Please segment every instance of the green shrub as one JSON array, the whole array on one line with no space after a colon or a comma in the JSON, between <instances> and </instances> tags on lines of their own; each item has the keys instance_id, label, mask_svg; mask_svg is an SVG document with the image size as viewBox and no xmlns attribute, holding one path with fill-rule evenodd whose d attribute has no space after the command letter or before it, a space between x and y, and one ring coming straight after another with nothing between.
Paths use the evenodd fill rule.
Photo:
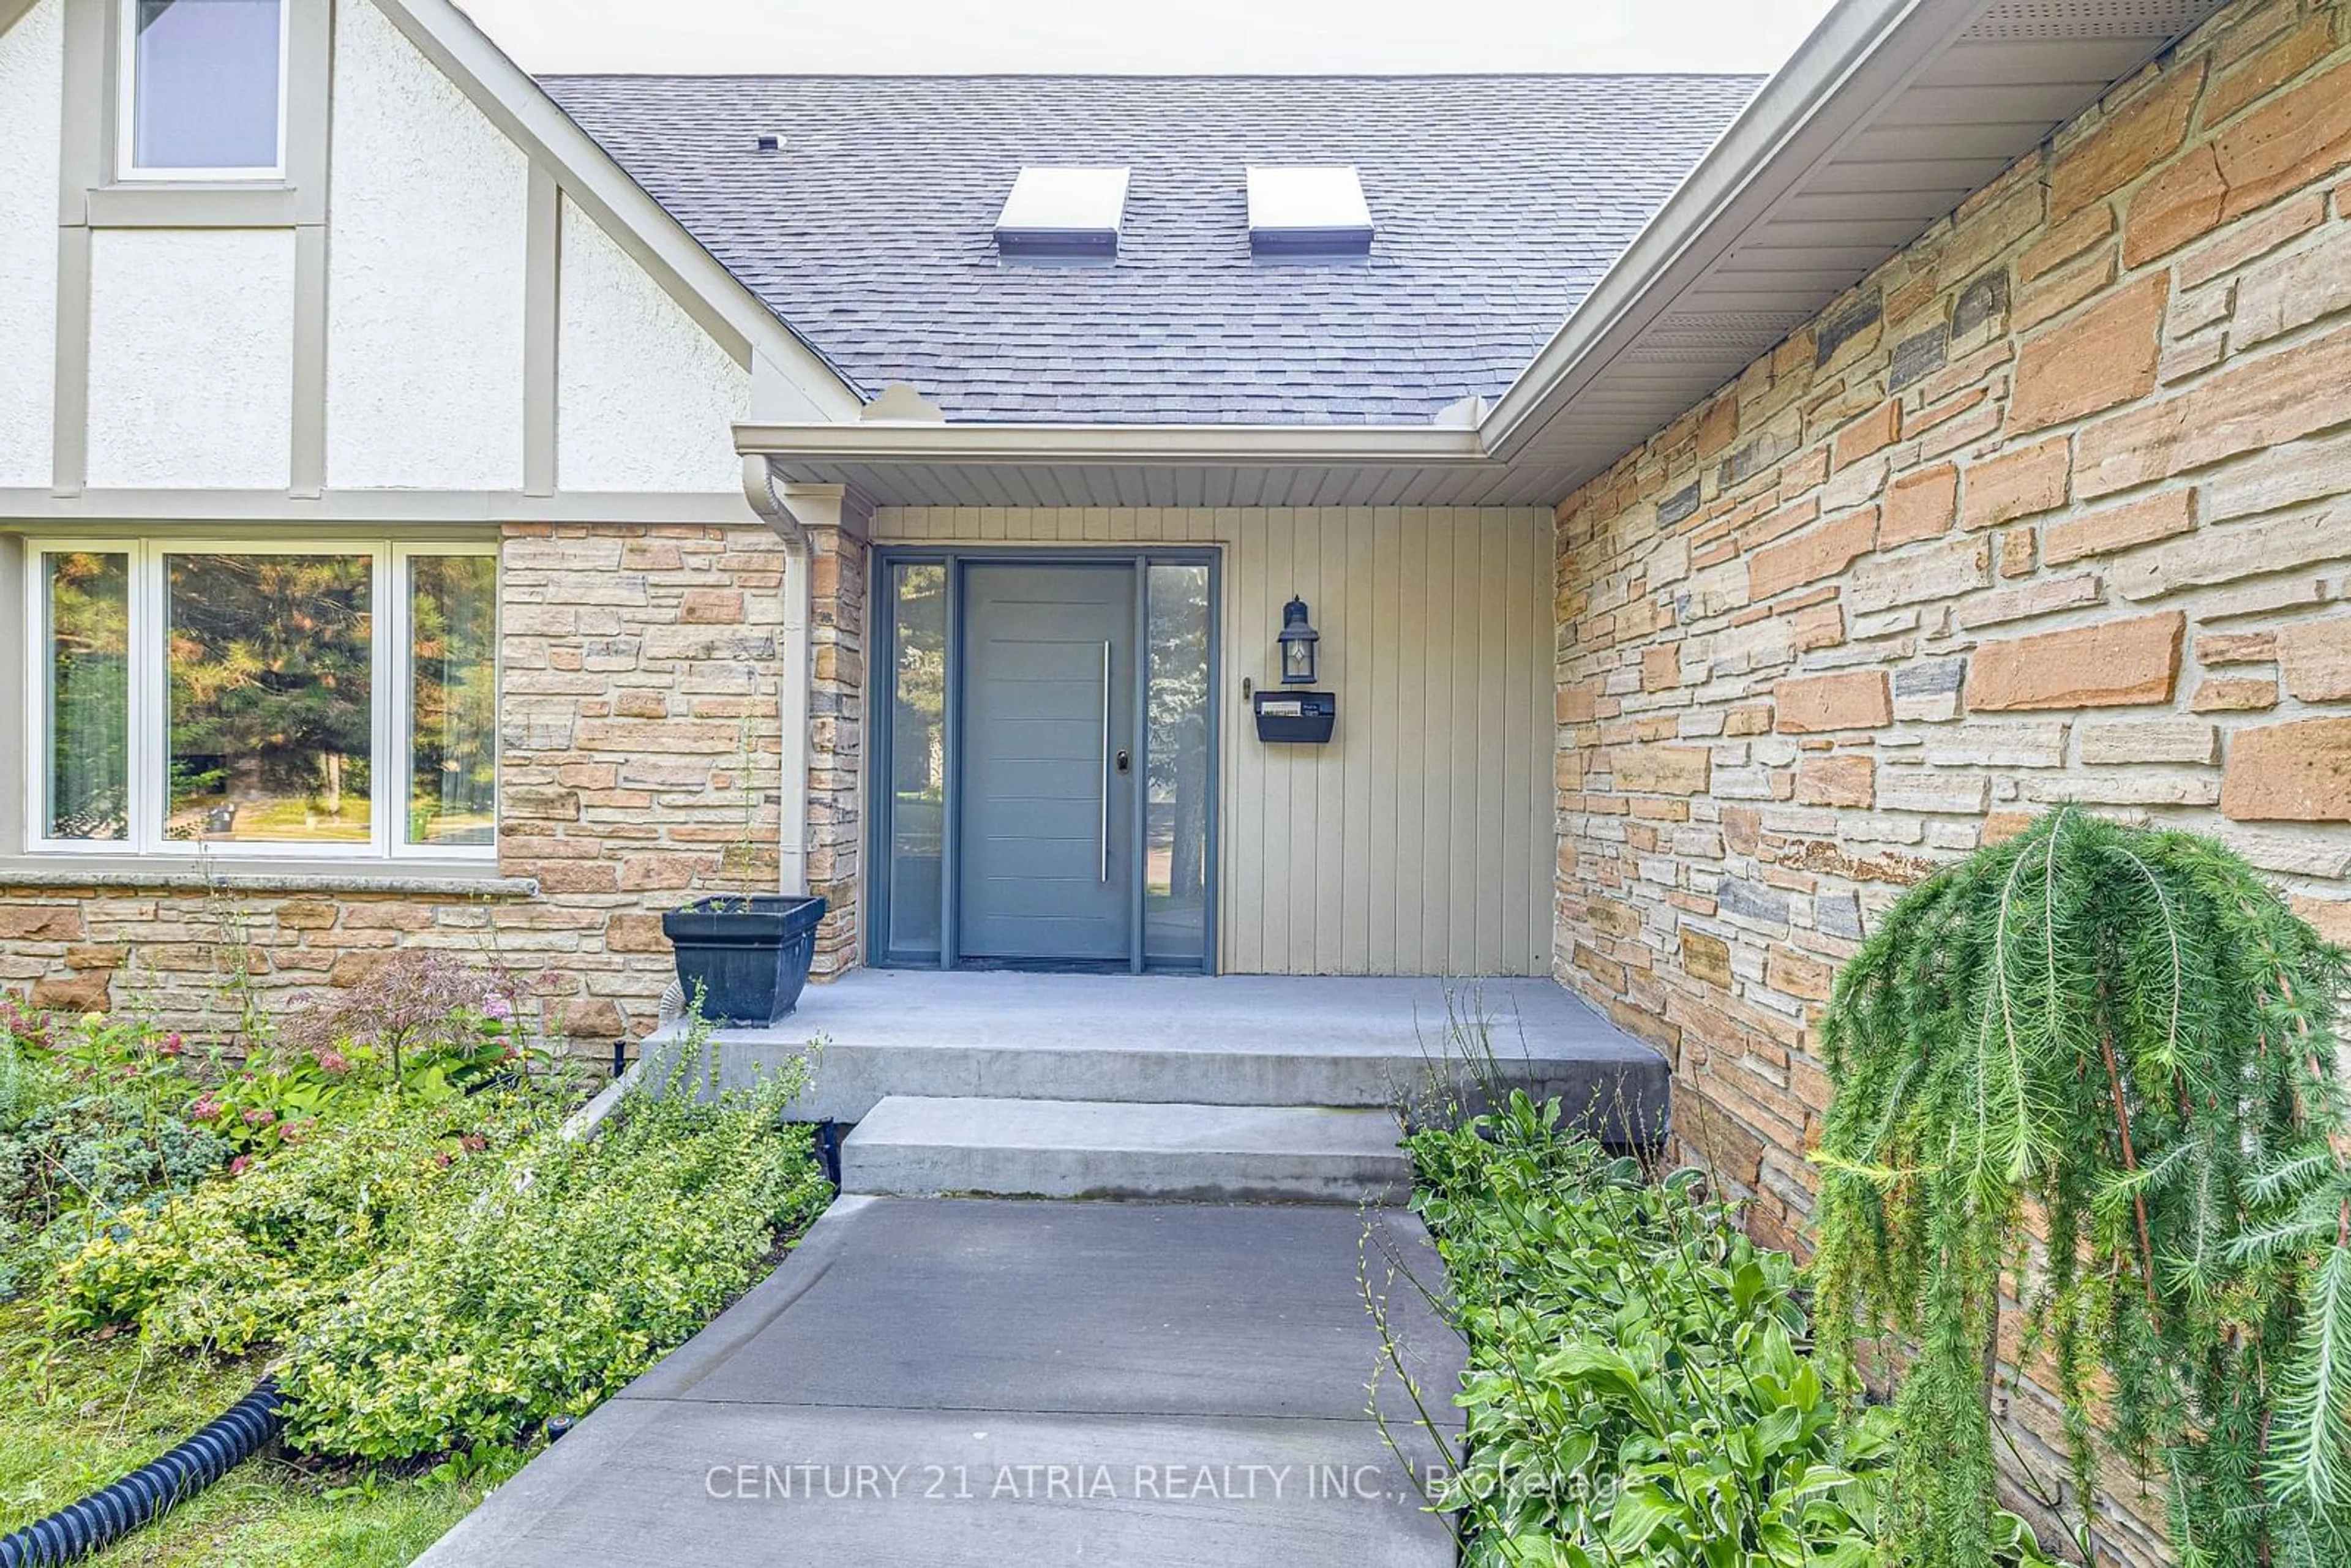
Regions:
<instances>
[{"instance_id":1,"label":"green shrub","mask_svg":"<svg viewBox=\"0 0 2351 1568\"><path fill-rule=\"evenodd\" d=\"M13 1130L0 1134L0 1173L15 1169L22 1182L12 1193L7 1174L0 1175L0 1207L18 1207L42 1224L69 1211L85 1210L100 1219L154 1195L184 1192L224 1167L228 1146L204 1129L157 1111L139 1096L103 1092L81 1093L47 1103L23 1118Z\"/></svg>"},{"instance_id":2,"label":"green shrub","mask_svg":"<svg viewBox=\"0 0 2351 1568\"><path fill-rule=\"evenodd\" d=\"M63 1073L42 1057L26 1048L0 1024L0 1135L15 1132L31 1114L66 1096L67 1085Z\"/></svg>"},{"instance_id":3,"label":"green shrub","mask_svg":"<svg viewBox=\"0 0 2351 1568\"><path fill-rule=\"evenodd\" d=\"M508 1443L550 1415L588 1409L693 1333L758 1274L780 1228L810 1219L831 1197L805 1130L778 1130L778 1115L801 1083L796 1073L752 1093L699 1099L683 1079L634 1091L593 1140L566 1140L559 1122L572 1102L549 1085L507 1018L460 1006L450 1019L410 1021L397 1055L382 1042L288 1047L297 1054L199 1087L134 1030L86 1020L33 1053L70 1089L90 1075L124 1083L114 1100L182 1102L199 1124L170 1123L192 1155L90 1142L85 1162L107 1200L85 1204L41 1302L52 1333L131 1326L148 1349L230 1356L272 1353L292 1404L291 1439L310 1450L385 1461ZM0 1134L0 1185L7 1181L6 1136Z\"/></svg>"},{"instance_id":4,"label":"green shrub","mask_svg":"<svg viewBox=\"0 0 2351 1568\"><path fill-rule=\"evenodd\" d=\"M48 1313L53 1328L71 1333L112 1324L135 1324L149 1345L235 1355L257 1343L276 1343L338 1297L347 1281L389 1249L402 1246L434 1197L477 1190L497 1173L499 1152L513 1148L553 1106L533 1097L485 1095L465 1102L421 1107L378 1096L346 1123L324 1127L230 1181L212 1182L158 1207L123 1211L65 1262L50 1292Z\"/></svg>"},{"instance_id":5,"label":"green shrub","mask_svg":"<svg viewBox=\"0 0 2351 1568\"><path fill-rule=\"evenodd\" d=\"M1559 1128L1557 1103L1537 1105L1517 1092L1501 1113L1410 1138L1419 1178L1415 1202L1436 1238L1470 1354L1464 1390L1468 1454L1440 1501L1461 1510L1472 1532L1468 1561L1479 1564L1709 1568L1718 1563L1862 1566L1874 1563L1892 1435L1888 1417L1825 1383L1803 1346L1809 1327L1791 1259L1753 1244L1694 1170L1651 1183L1638 1164ZM2043 1563L2019 1521L2002 1515L1998 1524L2011 1560Z\"/></svg>"},{"instance_id":6,"label":"green shrub","mask_svg":"<svg viewBox=\"0 0 2351 1568\"><path fill-rule=\"evenodd\" d=\"M1978 1568L1991 1558L1982 1523L1996 1481L1990 1348L2012 1336L2053 1364L2079 1500L2095 1493L2102 1437L2163 1489L2176 1556L2187 1564L2351 1563L2351 1128L2338 1060L2340 998L2351 989L2351 956L2325 943L2245 861L2210 838L2133 828L2063 808L2023 834L1959 862L1907 893L1839 975L1820 1033L1834 1095L1822 1124L1817 1265L1824 1347L1842 1358L1856 1335L1897 1333L1916 1346L1896 1400L1903 1425L1893 1531L1906 1558L1931 1568Z\"/></svg>"},{"instance_id":7,"label":"green shrub","mask_svg":"<svg viewBox=\"0 0 2351 1568\"><path fill-rule=\"evenodd\" d=\"M46 1046L46 1036L10 1027L27 1020L13 1009L0 1015L0 1301L11 1299L35 1285L57 1261L127 1209L161 1202L219 1171L230 1155L226 1145L170 1112L178 1095L156 1092L157 1079L131 1065L104 1074L77 1069Z\"/></svg>"},{"instance_id":8,"label":"green shrub","mask_svg":"<svg viewBox=\"0 0 2351 1568\"><path fill-rule=\"evenodd\" d=\"M298 1337L281 1376L292 1404L288 1437L299 1447L384 1460L510 1441L552 1414L584 1412L690 1335L759 1273L780 1227L805 1224L831 1197L804 1129L777 1130L778 1114L796 1086L779 1082L758 1092L705 1104L674 1090L635 1092L596 1139L580 1144L541 1134L518 1149L498 1178L434 1209L396 1252L361 1276Z\"/></svg>"}]
</instances>

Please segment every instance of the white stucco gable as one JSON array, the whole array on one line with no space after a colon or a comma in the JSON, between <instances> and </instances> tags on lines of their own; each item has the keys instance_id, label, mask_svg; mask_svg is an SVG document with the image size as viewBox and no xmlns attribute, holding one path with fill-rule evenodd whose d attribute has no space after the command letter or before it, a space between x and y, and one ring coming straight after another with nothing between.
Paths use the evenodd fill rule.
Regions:
<instances>
[{"instance_id":1,"label":"white stucco gable","mask_svg":"<svg viewBox=\"0 0 2351 1568\"><path fill-rule=\"evenodd\" d=\"M0 35L0 486L47 486L52 461L55 317L58 252L57 225L61 124L60 97L64 0L40 0Z\"/></svg>"},{"instance_id":2,"label":"white stucco gable","mask_svg":"<svg viewBox=\"0 0 2351 1568\"><path fill-rule=\"evenodd\" d=\"M92 236L88 371L88 474L91 487L108 489L215 488L260 491L285 489L289 482L296 275L295 237L284 229L138 229L102 230Z\"/></svg>"},{"instance_id":3,"label":"white stucco gable","mask_svg":"<svg viewBox=\"0 0 2351 1568\"><path fill-rule=\"evenodd\" d=\"M112 166L117 0L0 1L0 517L329 517L446 520L546 513L541 497L652 514L701 501L742 508L732 426L765 408L820 421L854 419L860 401L838 375L695 242L448 0L290 0L285 178L246 182L121 181Z\"/></svg>"},{"instance_id":4,"label":"white stucco gable","mask_svg":"<svg viewBox=\"0 0 2351 1568\"><path fill-rule=\"evenodd\" d=\"M524 481L524 403L528 157L367 0L342 0L337 8L329 224L327 479L329 487L519 488Z\"/></svg>"},{"instance_id":5,"label":"white stucco gable","mask_svg":"<svg viewBox=\"0 0 2351 1568\"><path fill-rule=\"evenodd\" d=\"M741 480L731 425L748 417L751 379L590 217L568 200L562 207L558 395L559 485L563 491L722 491Z\"/></svg>"}]
</instances>

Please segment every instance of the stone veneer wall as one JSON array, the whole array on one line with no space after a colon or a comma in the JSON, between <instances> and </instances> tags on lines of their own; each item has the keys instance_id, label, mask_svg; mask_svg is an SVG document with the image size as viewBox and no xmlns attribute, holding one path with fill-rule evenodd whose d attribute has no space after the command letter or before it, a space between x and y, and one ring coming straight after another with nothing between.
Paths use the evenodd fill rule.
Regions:
<instances>
[{"instance_id":1,"label":"stone veneer wall","mask_svg":"<svg viewBox=\"0 0 2351 1568\"><path fill-rule=\"evenodd\" d=\"M217 860L218 888L0 883L0 986L29 989L39 1005L78 1010L142 1005L178 1027L217 1035L235 1024L237 1002L219 977L242 969L264 1007L277 1008L303 990L350 985L395 946L439 946L558 976L549 1021L585 1045L643 1034L674 973L659 913L700 893L776 885L779 630L785 552L760 526L562 526L509 525L501 545L500 878L536 880L536 895L429 879L399 891L370 891L350 875L338 885L267 885ZM862 552L820 554L816 569L819 690L810 770L819 884L841 911L821 934L820 961L828 973L854 961L856 867L855 768L839 768L830 748L856 742Z\"/></svg>"},{"instance_id":2,"label":"stone veneer wall","mask_svg":"<svg viewBox=\"0 0 2351 1568\"><path fill-rule=\"evenodd\" d=\"M846 527L811 528L812 640L808 806L809 886L830 900L829 915L819 934L813 970L820 978L837 975L862 963L862 836L864 821L865 635L871 550L863 532Z\"/></svg>"},{"instance_id":3,"label":"stone veneer wall","mask_svg":"<svg viewBox=\"0 0 2351 1568\"><path fill-rule=\"evenodd\" d=\"M1558 508L1558 973L1673 1060L1682 1140L1754 1199L1753 1226L1771 1241L1796 1244L1817 1184L1805 1158L1828 1094L1813 1032L1834 968L1888 904L1934 868L2067 800L2124 818L2216 832L2274 875L2322 930L2351 941L2351 6L2283 1L2231 7L2128 82L1722 389ZM2028 1384L2011 1407L2024 1444L2045 1463L2057 1434L2051 1402ZM2103 1543L2121 1562L2158 1556L2148 1532L2118 1522Z\"/></svg>"}]
</instances>

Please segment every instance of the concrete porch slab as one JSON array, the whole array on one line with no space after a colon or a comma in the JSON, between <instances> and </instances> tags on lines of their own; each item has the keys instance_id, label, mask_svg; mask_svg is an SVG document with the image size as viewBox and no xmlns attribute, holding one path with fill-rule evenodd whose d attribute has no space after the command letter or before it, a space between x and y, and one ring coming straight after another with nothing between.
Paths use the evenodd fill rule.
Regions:
<instances>
[{"instance_id":1,"label":"concrete porch slab","mask_svg":"<svg viewBox=\"0 0 2351 1568\"><path fill-rule=\"evenodd\" d=\"M1383 1346L1362 1301L1361 1268L1390 1302L1397 1342L1453 1442L1461 1343L1390 1260L1441 1292L1442 1272L1416 1219L1395 1210L841 1198L787 1262L721 1318L530 1464L419 1561L426 1568L525 1568L656 1563L667 1568L831 1563L1202 1564L1258 1568L1443 1568L1456 1561L1447 1522L1423 1508L1425 1476L1441 1453L1387 1376L1380 1398L1397 1448L1366 1412Z\"/></svg>"},{"instance_id":2,"label":"concrete porch slab","mask_svg":"<svg viewBox=\"0 0 2351 1568\"><path fill-rule=\"evenodd\" d=\"M1621 1143L1664 1128L1669 1076L1664 1058L1547 978L1480 979L1236 976L1203 977L862 970L807 990L797 1012L775 1029L723 1029L715 1036L723 1080L741 1082L822 1040L816 1084L797 1114L854 1123L887 1095L1361 1107L1405 1103L1428 1092L1434 1078L1473 1086L1482 1070L1448 1020L1481 1019L1494 1076L1540 1097L1554 1096L1598 1134ZM653 1043L678 1038L675 1025Z\"/></svg>"}]
</instances>

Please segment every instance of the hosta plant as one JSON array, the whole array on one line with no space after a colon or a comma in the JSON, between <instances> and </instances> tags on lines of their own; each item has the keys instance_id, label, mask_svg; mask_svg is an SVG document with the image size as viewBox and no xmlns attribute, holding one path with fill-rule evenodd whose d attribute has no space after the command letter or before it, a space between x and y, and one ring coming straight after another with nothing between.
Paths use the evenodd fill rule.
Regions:
<instances>
[{"instance_id":1,"label":"hosta plant","mask_svg":"<svg viewBox=\"0 0 2351 1568\"><path fill-rule=\"evenodd\" d=\"M1555 1568L1866 1568L1875 1563L1892 1438L1891 1419L1824 1380L1804 1347L1809 1326L1792 1260L1751 1241L1697 1170L1650 1181L1638 1163L1558 1128L1559 1108L1517 1094L1496 1114L1411 1138L1418 1175L1416 1199L1446 1262L1449 1299L1468 1342L1466 1454L1437 1500L1463 1517L1472 1564ZM2043 1563L2019 1521L2002 1514L1988 1520L2012 1563Z\"/></svg>"}]
</instances>

